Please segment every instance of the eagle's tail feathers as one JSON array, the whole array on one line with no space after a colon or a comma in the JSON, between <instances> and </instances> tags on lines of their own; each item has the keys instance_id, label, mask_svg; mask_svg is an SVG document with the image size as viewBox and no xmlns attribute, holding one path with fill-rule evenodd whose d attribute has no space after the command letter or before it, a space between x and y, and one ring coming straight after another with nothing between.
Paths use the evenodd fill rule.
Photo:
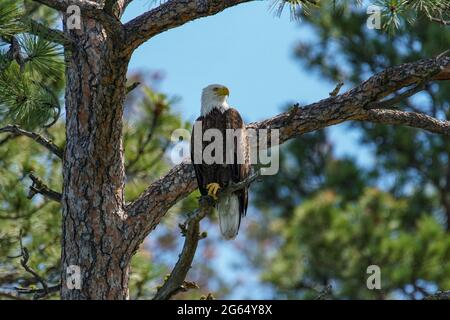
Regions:
<instances>
[{"instance_id":1,"label":"eagle's tail feathers","mask_svg":"<svg viewBox=\"0 0 450 320\"><path fill-rule=\"evenodd\" d=\"M234 239L238 233L240 222L240 214L239 199L237 195L233 194L230 196L221 198L217 204L217 209L219 217L220 230L224 238L228 240Z\"/></svg>"}]
</instances>

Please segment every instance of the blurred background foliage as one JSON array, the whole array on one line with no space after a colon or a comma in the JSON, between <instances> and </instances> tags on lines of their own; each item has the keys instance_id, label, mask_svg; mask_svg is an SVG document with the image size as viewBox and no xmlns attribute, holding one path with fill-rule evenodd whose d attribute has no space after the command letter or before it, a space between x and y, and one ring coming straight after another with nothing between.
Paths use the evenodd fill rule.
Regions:
<instances>
[{"instance_id":1,"label":"blurred background foliage","mask_svg":"<svg viewBox=\"0 0 450 320\"><path fill-rule=\"evenodd\" d=\"M290 298L311 298L330 284L333 288L330 298L421 298L439 289L448 289L450 278L449 264L450 258L450 145L448 137L428 134L412 128L361 123L353 123L352 127L361 133L360 143L373 150L375 159L362 166L351 159L334 159L326 131L304 135L281 148L282 161L280 173L254 186L252 195L266 222L255 227L256 247L262 238L273 237L277 239L271 250L274 254L269 256L262 254L255 258L255 265L264 265L263 279L275 287L275 296ZM411 25L400 26L394 34L368 31L365 24L367 13L355 6L340 6L336 11L326 7L303 18L302 27L312 31L315 36L311 41L299 41L294 54L302 67L318 73L321 78L336 83L343 81L349 88L370 76L390 66L434 56L450 48L450 32L443 26L431 23L424 17L417 17ZM450 120L450 86L448 82L428 84L423 92L403 101L398 107L404 110L423 112L440 119ZM362 285L367 277L366 268L372 264L380 265L382 274L382 290L369 291Z\"/></svg>"},{"instance_id":2,"label":"blurred background foliage","mask_svg":"<svg viewBox=\"0 0 450 320\"><path fill-rule=\"evenodd\" d=\"M376 159L363 166L350 157L336 158L327 130L306 134L282 146L280 172L253 185L251 192L252 217L247 218L239 236L243 241L225 244L217 232L216 219L212 217L203 221L202 228L208 231L208 237L202 240L188 279L196 281L201 289L179 294L177 298L197 298L211 292L218 298L236 297L236 289L246 285L246 278L230 281L228 276L234 269L245 268L250 273L260 275L258 290L268 288L268 298L315 298L328 287L325 297L336 299L383 299L396 298L419 299L438 290L450 289L450 171L448 138L408 128L355 123L351 127L361 133L361 143L372 149ZM299 41L294 53L300 65L317 73L324 79L336 83L342 80L347 88L390 66L436 55L450 48L450 32L438 23L431 23L426 15L412 15L410 10L392 10L392 5L406 5L398 1L379 1L387 14L401 14L395 33L387 25L384 31L367 31L365 10L353 1L328 1L313 10L315 1L291 1L293 16L302 15L301 25L314 35L308 42ZM0 133L0 298L11 298L8 291L16 287L39 288L39 283L20 266L20 238L31 254L29 264L52 285L59 283L60 229L60 205L37 195L30 199L29 188L31 171L54 190L61 191L61 161L30 139L11 133ZM0 126L16 124L45 136L60 146L64 146L63 94L64 82L63 48L32 34L24 16L31 16L45 25L56 26L56 13L30 1L1 0L0 16ZM136 82L142 83L127 96L125 112L124 137L127 176L126 199L131 200L172 166L167 156L171 147L170 136L174 129L191 127L175 109L177 98L159 92L160 75L156 72L129 75L129 86ZM132 262L130 298L150 299L176 260L182 243L178 226L196 206L197 191L172 209L134 258ZM421 93L402 102L401 109L425 112L440 119L449 119L450 87L448 83L432 83ZM382 290L368 290L365 285L368 265L380 265L382 272ZM220 265L230 252L240 258L231 268ZM429 10L443 1L408 1ZM47 298L58 298L56 293Z\"/></svg>"}]
</instances>

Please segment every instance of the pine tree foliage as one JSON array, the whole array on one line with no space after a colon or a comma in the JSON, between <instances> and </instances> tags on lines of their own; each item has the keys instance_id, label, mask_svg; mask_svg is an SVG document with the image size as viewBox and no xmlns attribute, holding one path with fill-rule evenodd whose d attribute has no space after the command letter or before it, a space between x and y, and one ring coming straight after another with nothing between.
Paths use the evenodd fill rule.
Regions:
<instances>
[{"instance_id":1,"label":"pine tree foliage","mask_svg":"<svg viewBox=\"0 0 450 320\"><path fill-rule=\"evenodd\" d=\"M383 21L382 28L386 31L393 33L399 28L414 23L415 19L419 17L426 17L433 22L445 25L450 25L450 3L446 0L274 0L272 7L279 16L287 6L293 18L299 18L303 15L309 15L313 9L321 7L330 7L334 10L340 11L356 5L360 10L368 8L370 6L376 6L380 11Z\"/></svg>"},{"instance_id":2,"label":"pine tree foliage","mask_svg":"<svg viewBox=\"0 0 450 320\"><path fill-rule=\"evenodd\" d=\"M27 12L24 5L18 5L16 1L6 0L0 9L0 120L2 124L10 123L20 125L25 128L32 129L39 127L45 127L55 123L60 114L60 104L59 97L64 81L64 67L61 48L57 45L38 36L30 34L30 25L23 19Z\"/></svg>"}]
</instances>

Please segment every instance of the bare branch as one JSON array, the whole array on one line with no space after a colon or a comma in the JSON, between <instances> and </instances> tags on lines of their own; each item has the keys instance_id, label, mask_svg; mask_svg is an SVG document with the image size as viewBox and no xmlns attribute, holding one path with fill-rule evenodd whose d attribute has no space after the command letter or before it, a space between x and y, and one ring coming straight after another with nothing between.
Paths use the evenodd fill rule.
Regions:
<instances>
[{"instance_id":1,"label":"bare branch","mask_svg":"<svg viewBox=\"0 0 450 320\"><path fill-rule=\"evenodd\" d=\"M429 15L429 19L433 22L435 22L441 24L445 26L449 26L450 24L450 20L445 20L442 18L438 18L430 16Z\"/></svg>"},{"instance_id":2,"label":"bare branch","mask_svg":"<svg viewBox=\"0 0 450 320\"><path fill-rule=\"evenodd\" d=\"M16 287L15 289L18 294L34 294L33 299L40 299L45 297L49 294L59 291L60 286L58 285L52 286L48 286L47 282L32 268L28 265L29 259L29 253L27 248L23 246L22 239L22 231L19 236L20 247L21 253L17 257L21 258L20 262L25 271L32 275L36 282L40 283L42 287L41 289L28 288L24 288Z\"/></svg>"},{"instance_id":3,"label":"bare branch","mask_svg":"<svg viewBox=\"0 0 450 320\"><path fill-rule=\"evenodd\" d=\"M368 121L377 123L393 125L399 125L408 126L425 130L434 133L450 136L450 121L439 120L428 115L415 112L410 112L397 110L385 109L373 109L366 112L366 117L363 116L360 120Z\"/></svg>"},{"instance_id":4,"label":"bare branch","mask_svg":"<svg viewBox=\"0 0 450 320\"><path fill-rule=\"evenodd\" d=\"M30 185L30 190L28 195L28 199L33 199L34 195L38 193L41 194L47 198L56 202L61 202L62 194L51 189L39 178L32 173L30 173L29 176L33 183L31 187Z\"/></svg>"},{"instance_id":5,"label":"bare branch","mask_svg":"<svg viewBox=\"0 0 450 320\"><path fill-rule=\"evenodd\" d=\"M350 120L363 120L367 115L366 107L372 103L379 101L403 88L419 83L426 78L430 80L450 80L450 58L444 56L437 59L435 58L431 59L421 60L414 63L408 63L395 67L389 68L371 77L356 87L346 92L335 97L330 97L309 105L296 109L294 114L289 111L263 121L250 124L246 127L256 129L280 129L280 144L301 134L313 131Z\"/></svg>"},{"instance_id":6,"label":"bare branch","mask_svg":"<svg viewBox=\"0 0 450 320\"><path fill-rule=\"evenodd\" d=\"M190 0L170 0L155 8L139 16L125 24L126 42L126 50L130 53L140 45L152 37L163 32L199 18L214 15L230 7L243 3L248 2L253 0L232 0L212 1L208 0L204 1Z\"/></svg>"},{"instance_id":7,"label":"bare branch","mask_svg":"<svg viewBox=\"0 0 450 320\"><path fill-rule=\"evenodd\" d=\"M164 283L158 290L153 300L165 300L169 299L174 295L182 291L196 287L195 283L185 281L186 276L191 266L197 247L199 240L204 237L200 234L200 220L204 218L213 208L213 202L207 197L201 197L199 201L199 207L187 220L184 225L181 225L182 234L185 236L185 240L183 248L178 260L173 270Z\"/></svg>"},{"instance_id":8,"label":"bare branch","mask_svg":"<svg viewBox=\"0 0 450 320\"><path fill-rule=\"evenodd\" d=\"M214 204L214 200L208 196L199 198L199 207L187 220L184 224L180 226L182 233L185 237L185 242L178 261L173 270L162 286L158 290L154 298L156 300L164 300L168 299L179 292L196 287L195 283L185 281L186 276L191 266L197 247L199 240L205 237L203 234L200 234L199 229L200 220L204 218L212 209ZM219 198L249 186L253 182L261 175L259 170L253 173L241 182L230 185L219 193Z\"/></svg>"},{"instance_id":9,"label":"bare branch","mask_svg":"<svg viewBox=\"0 0 450 320\"><path fill-rule=\"evenodd\" d=\"M61 287L60 285L56 285L52 286L48 286L46 289L42 289L22 288L15 288L19 294L31 294L35 295L33 299L41 299L50 294L53 293L59 292Z\"/></svg>"},{"instance_id":10,"label":"bare branch","mask_svg":"<svg viewBox=\"0 0 450 320\"><path fill-rule=\"evenodd\" d=\"M337 86L328 94L331 96L337 96L339 93L341 88L344 84L344 82L341 81L335 85Z\"/></svg>"},{"instance_id":11,"label":"bare branch","mask_svg":"<svg viewBox=\"0 0 450 320\"><path fill-rule=\"evenodd\" d=\"M30 267L28 265L29 255L28 251L26 247L22 247L22 243L21 242L22 258L20 262L23 268L29 273L42 285L44 292L48 292L48 287L46 283L40 275Z\"/></svg>"},{"instance_id":12,"label":"bare branch","mask_svg":"<svg viewBox=\"0 0 450 320\"><path fill-rule=\"evenodd\" d=\"M437 58L428 59L389 68L371 77L356 87L342 94L324 99L318 102L302 107L297 106L288 111L266 120L249 124L246 128L255 129L279 129L279 144L283 143L302 134L320 129L350 120L359 121L370 121L378 123L404 125L422 129L435 133L450 135L448 122L438 120L426 115L417 113L378 109L368 110L366 106L381 101L386 97L412 85L421 83L423 79L434 80L450 80L450 58L442 54ZM164 177L155 182L134 201L126 207L133 229L143 233L142 240L147 233L154 229L171 206L188 195L197 188L194 171L189 160L176 166Z\"/></svg>"},{"instance_id":13,"label":"bare branch","mask_svg":"<svg viewBox=\"0 0 450 320\"><path fill-rule=\"evenodd\" d=\"M132 84L126 87L126 94L129 94L130 93L135 89L142 83L139 82L133 82Z\"/></svg>"},{"instance_id":14,"label":"bare branch","mask_svg":"<svg viewBox=\"0 0 450 320\"><path fill-rule=\"evenodd\" d=\"M38 143L46 148L51 152L61 159L63 158L63 150L51 141L36 133L22 129L15 125L9 125L2 128L0 128L0 133L4 133L7 132L28 137L34 140Z\"/></svg>"},{"instance_id":15,"label":"bare branch","mask_svg":"<svg viewBox=\"0 0 450 320\"><path fill-rule=\"evenodd\" d=\"M332 294L332 286L329 284L328 284L321 290L315 299L316 300L324 300Z\"/></svg>"},{"instance_id":16,"label":"bare branch","mask_svg":"<svg viewBox=\"0 0 450 320\"><path fill-rule=\"evenodd\" d=\"M429 80L429 78L427 77L421 81L416 85L402 93L397 95L394 97L390 99L368 104L365 108L371 108L375 109L380 108L389 108L399 103L404 100L425 89L426 85Z\"/></svg>"},{"instance_id":17,"label":"bare branch","mask_svg":"<svg viewBox=\"0 0 450 320\"><path fill-rule=\"evenodd\" d=\"M424 298L424 300L450 300L450 290L446 291L439 291L434 294L429 295Z\"/></svg>"},{"instance_id":18,"label":"bare branch","mask_svg":"<svg viewBox=\"0 0 450 320\"><path fill-rule=\"evenodd\" d=\"M39 36L48 41L53 42L59 44L63 46L72 46L72 41L67 37L63 31L52 29L32 19L25 19L25 23L29 24L30 28L30 33Z\"/></svg>"}]
</instances>

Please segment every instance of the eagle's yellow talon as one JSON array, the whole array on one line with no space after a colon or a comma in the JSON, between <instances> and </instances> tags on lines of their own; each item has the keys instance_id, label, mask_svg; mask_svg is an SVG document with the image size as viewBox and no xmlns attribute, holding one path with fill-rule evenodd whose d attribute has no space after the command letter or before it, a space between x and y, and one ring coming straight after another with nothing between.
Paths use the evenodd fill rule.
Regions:
<instances>
[{"instance_id":1,"label":"eagle's yellow talon","mask_svg":"<svg viewBox=\"0 0 450 320\"><path fill-rule=\"evenodd\" d=\"M208 195L211 196L214 200L218 200L217 193L220 188L220 185L217 183L211 183L207 185L206 188L208 191Z\"/></svg>"}]
</instances>

